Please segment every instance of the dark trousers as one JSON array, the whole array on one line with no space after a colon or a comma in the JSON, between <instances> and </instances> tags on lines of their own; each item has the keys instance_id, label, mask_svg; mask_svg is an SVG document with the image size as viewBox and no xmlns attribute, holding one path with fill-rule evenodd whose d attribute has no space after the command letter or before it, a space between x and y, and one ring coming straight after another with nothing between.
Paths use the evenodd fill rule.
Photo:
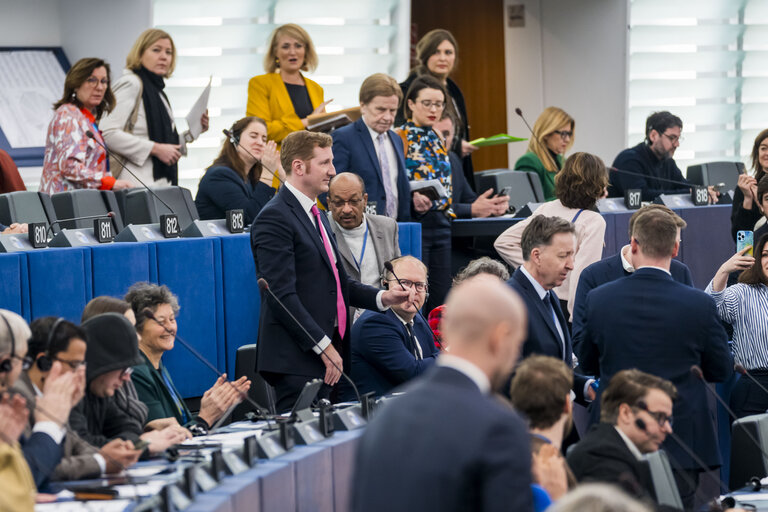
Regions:
<instances>
[{"instance_id":1,"label":"dark trousers","mask_svg":"<svg viewBox=\"0 0 768 512\"><path fill-rule=\"evenodd\" d=\"M740 418L750 415L765 413L768 408L768 394L757 384L747 377L742 375L734 385L731 392L730 401L730 405L737 417ZM768 371L764 370L751 370L750 375L764 387L768 388Z\"/></svg>"},{"instance_id":2,"label":"dark trousers","mask_svg":"<svg viewBox=\"0 0 768 512\"><path fill-rule=\"evenodd\" d=\"M446 296L451 286L451 234L450 229L423 229L422 234L422 262L427 266L428 272L429 294L423 313L427 316L431 310L438 306L444 304Z\"/></svg>"},{"instance_id":3,"label":"dark trousers","mask_svg":"<svg viewBox=\"0 0 768 512\"><path fill-rule=\"evenodd\" d=\"M275 410L279 414L291 411L306 383L316 378L323 378L321 377L312 377L299 375L283 374L268 372L263 372L262 376L275 389ZM333 403L337 401L335 392L337 386L330 386L324 383L319 390L315 401L326 398Z\"/></svg>"},{"instance_id":4,"label":"dark trousers","mask_svg":"<svg viewBox=\"0 0 768 512\"><path fill-rule=\"evenodd\" d=\"M678 489L684 509L684 510L689 511L694 509L696 494L698 488L700 471L696 469L673 468L673 473Z\"/></svg>"}]
</instances>

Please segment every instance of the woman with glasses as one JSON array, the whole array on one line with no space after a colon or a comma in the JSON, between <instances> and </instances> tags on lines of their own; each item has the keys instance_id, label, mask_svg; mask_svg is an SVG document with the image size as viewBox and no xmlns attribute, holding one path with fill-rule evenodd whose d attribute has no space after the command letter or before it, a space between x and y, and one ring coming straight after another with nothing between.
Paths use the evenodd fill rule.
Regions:
<instances>
[{"instance_id":1,"label":"woman with glasses","mask_svg":"<svg viewBox=\"0 0 768 512\"><path fill-rule=\"evenodd\" d=\"M110 172L104 141L97 124L103 114L110 112L115 107L115 97L111 89L109 80L110 68L104 60L96 58L86 58L78 61L72 66L65 77L64 92L62 98L54 104L55 114L48 128L40 191L49 194L70 190L88 188L104 190L118 190L131 187L129 182L116 179ZM93 138L87 136L88 131L92 133Z\"/></svg>"},{"instance_id":2,"label":"woman with glasses","mask_svg":"<svg viewBox=\"0 0 768 512\"><path fill-rule=\"evenodd\" d=\"M514 168L516 170L534 172L538 175L541 182L545 200L550 201L556 199L555 186L555 176L563 168L565 152L573 146L575 132L575 122L571 116L561 109L556 107L547 107L540 115L534 124L527 152L516 161Z\"/></svg>"},{"instance_id":3,"label":"woman with glasses","mask_svg":"<svg viewBox=\"0 0 768 512\"><path fill-rule=\"evenodd\" d=\"M166 287L148 283L136 283L128 290L125 299L131 306L136 318L136 330L140 336L139 349L143 363L134 367L133 378L139 397L147 406L149 410L148 421L152 421L158 418L174 417L178 423L191 429L194 425L206 432L234 405L241 401L241 393L247 393L251 382L244 376L230 385L223 376L217 380L212 388L206 391L201 399L199 414L192 415L174 384L170 374L163 364L162 359L163 354L173 349L177 327L176 318L179 308L177 297ZM149 309L156 319L148 318L143 311Z\"/></svg>"},{"instance_id":4,"label":"woman with glasses","mask_svg":"<svg viewBox=\"0 0 768 512\"><path fill-rule=\"evenodd\" d=\"M230 138L225 140L218 156L211 166L207 169L200 182L195 200L195 204L201 219L224 219L228 210L243 209L246 224L251 224L264 206L276 193L272 185L275 173L284 179L285 174L280 164L276 143L267 139L267 124L263 119L256 117L244 117L233 124L230 130L234 141Z\"/></svg>"}]
</instances>

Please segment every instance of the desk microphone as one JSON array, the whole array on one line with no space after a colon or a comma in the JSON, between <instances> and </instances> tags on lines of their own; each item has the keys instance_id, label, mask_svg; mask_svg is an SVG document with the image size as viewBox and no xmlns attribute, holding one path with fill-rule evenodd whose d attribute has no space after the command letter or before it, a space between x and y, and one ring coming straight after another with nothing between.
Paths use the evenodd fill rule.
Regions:
<instances>
[{"instance_id":1,"label":"desk microphone","mask_svg":"<svg viewBox=\"0 0 768 512\"><path fill-rule=\"evenodd\" d=\"M384 264L385 269L391 273L402 289L402 290L407 291L405 287L395 273L391 261L386 261ZM411 305L413 305L416 310L418 314L426 324L429 328L429 323L419 308L412 301ZM430 326L430 331L432 335L434 342L439 346L442 351L444 348L432 329Z\"/></svg>"},{"instance_id":2,"label":"desk microphone","mask_svg":"<svg viewBox=\"0 0 768 512\"><path fill-rule=\"evenodd\" d=\"M693 184L669 179L660 177L652 176L632 171L625 170L616 168L617 167L609 166L608 165L607 170L611 172L615 172L621 174L636 176L648 179L652 179L682 186L688 188L696 187L697 185Z\"/></svg>"},{"instance_id":3,"label":"desk microphone","mask_svg":"<svg viewBox=\"0 0 768 512\"><path fill-rule=\"evenodd\" d=\"M544 145L534 133L531 127L525 118L522 111L519 107L515 107L515 113L520 116L526 126L531 134L532 137L542 151L542 153L546 154L549 161L553 166L553 170L557 171L558 167L551 155L548 148Z\"/></svg>"},{"instance_id":4,"label":"desk microphone","mask_svg":"<svg viewBox=\"0 0 768 512\"><path fill-rule=\"evenodd\" d=\"M268 282L263 278L259 278L258 283L259 287L262 292L267 292L280 306L314 345L320 350L322 354L341 374L352 387L359 403L363 406L362 400L354 381L344 372L342 368L338 367L335 362L326 355L325 351L301 323L270 288Z\"/></svg>"},{"instance_id":5,"label":"desk microphone","mask_svg":"<svg viewBox=\"0 0 768 512\"><path fill-rule=\"evenodd\" d=\"M228 137L230 142L237 147L239 147L255 160L260 162L262 167L268 171L272 176L277 178L283 186L285 184L284 180L277 174L271 170L262 162L258 159L246 148L240 143L238 138L228 129L223 129L222 131L224 135Z\"/></svg>"},{"instance_id":6,"label":"desk microphone","mask_svg":"<svg viewBox=\"0 0 768 512\"><path fill-rule=\"evenodd\" d=\"M115 214L112 210L104 214L82 216L64 219L58 219L53 221L49 226L47 232L47 236L52 234L52 230L54 225L59 224L65 222L75 221L76 222L82 220L95 219L107 217L111 219L115 219Z\"/></svg>"},{"instance_id":7,"label":"desk microphone","mask_svg":"<svg viewBox=\"0 0 768 512\"><path fill-rule=\"evenodd\" d=\"M737 363L734 367L735 371L740 374L745 376L749 379L763 391L768 395L768 389L763 385L748 372L745 367Z\"/></svg>"},{"instance_id":8,"label":"desk microphone","mask_svg":"<svg viewBox=\"0 0 768 512\"><path fill-rule=\"evenodd\" d=\"M168 209L171 214L175 214L174 210L164 201L132 171L128 168L122 160L104 144L95 137L91 130L86 131L86 136L92 139L106 151L108 155L115 159L121 167L125 170L134 178L156 199Z\"/></svg>"},{"instance_id":9,"label":"desk microphone","mask_svg":"<svg viewBox=\"0 0 768 512\"><path fill-rule=\"evenodd\" d=\"M149 308L145 308L142 313L145 317L151 319L164 329L166 333L173 335L189 352L210 369L219 377L224 377L224 374L220 371L193 347L179 336L166 327L164 323L160 322ZM269 421L264 408L249 396L247 392L243 392L237 389L231 381L225 378L225 382L235 390L242 400L246 401L255 408L257 413Z\"/></svg>"}]
</instances>

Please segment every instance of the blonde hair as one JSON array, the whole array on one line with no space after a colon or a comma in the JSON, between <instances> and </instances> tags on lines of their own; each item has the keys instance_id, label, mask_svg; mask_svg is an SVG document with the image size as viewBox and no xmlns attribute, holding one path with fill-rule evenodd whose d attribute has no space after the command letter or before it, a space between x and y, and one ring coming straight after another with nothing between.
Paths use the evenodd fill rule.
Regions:
<instances>
[{"instance_id":1,"label":"blonde hair","mask_svg":"<svg viewBox=\"0 0 768 512\"><path fill-rule=\"evenodd\" d=\"M529 140L528 151L534 153L539 159L547 170L554 172L558 171L557 167L546 146L545 138L550 135L564 125L569 124L574 134L570 138L566 150L571 148L575 139L575 122L569 114L557 107L547 107L539 116L533 126L533 137Z\"/></svg>"},{"instance_id":2,"label":"blonde hair","mask_svg":"<svg viewBox=\"0 0 768 512\"><path fill-rule=\"evenodd\" d=\"M161 29L152 28L146 30L138 37L126 58L126 67L134 71L138 70L141 66L141 59L144 52L159 40L164 39L169 39L172 50L172 59L164 77L169 78L175 69L177 52L173 40L169 34Z\"/></svg>"},{"instance_id":3,"label":"blonde hair","mask_svg":"<svg viewBox=\"0 0 768 512\"><path fill-rule=\"evenodd\" d=\"M288 23L275 28L270 37L269 42L269 47L264 58L264 68L267 73L275 73L279 68L279 64L277 60L277 47L279 38L285 36L293 38L303 44L305 48L304 61L300 69L304 71L312 72L317 68L318 62L318 57L313 43L308 33L301 26L292 23Z\"/></svg>"}]
</instances>

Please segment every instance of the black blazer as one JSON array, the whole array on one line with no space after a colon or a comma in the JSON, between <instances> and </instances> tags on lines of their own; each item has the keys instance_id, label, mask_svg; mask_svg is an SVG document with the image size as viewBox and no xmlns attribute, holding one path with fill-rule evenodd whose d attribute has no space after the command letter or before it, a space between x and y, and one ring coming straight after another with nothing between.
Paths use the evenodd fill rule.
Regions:
<instances>
[{"instance_id":1,"label":"black blazer","mask_svg":"<svg viewBox=\"0 0 768 512\"><path fill-rule=\"evenodd\" d=\"M273 200L261 211L251 231L251 241L257 276L266 280L270 288L311 335L314 342L319 342L325 335L332 339L336 320L336 284L332 268L318 231L291 191L283 186ZM315 345L283 309L266 294L262 294L257 350L258 370L319 378L324 375L325 367L320 357L312 350ZM345 271L338 252L332 230L326 216L321 214L321 218L334 250L345 305L376 310L377 289L360 283L349 277ZM346 332L341 347L336 347L343 359L345 371L349 371L350 352L349 341L351 319L348 315Z\"/></svg>"},{"instance_id":2,"label":"black blazer","mask_svg":"<svg viewBox=\"0 0 768 512\"><path fill-rule=\"evenodd\" d=\"M424 372L433 365L438 354L430 327L419 315L415 316L413 330L422 351L423 359L417 359L413 354L405 325L398 318L391 309L383 313L365 311L352 326L352 335L351 376L361 394L373 391L378 396L386 394L396 387Z\"/></svg>"},{"instance_id":3,"label":"black blazer","mask_svg":"<svg viewBox=\"0 0 768 512\"><path fill-rule=\"evenodd\" d=\"M572 325L573 343L574 350L582 342L584 322L586 297L589 292L598 286L632 275L623 268L620 251L614 255L605 258L586 267L580 275L574 301L574 312ZM678 260L672 259L670 270L673 279L678 282L693 287L692 275L688 267Z\"/></svg>"},{"instance_id":4,"label":"black blazer","mask_svg":"<svg viewBox=\"0 0 768 512\"><path fill-rule=\"evenodd\" d=\"M436 366L406 386L407 393L389 402L368 425L360 440L357 451L353 485L352 510L363 512L391 512L532 511L530 440L524 422L510 406L492 395L482 393L474 382L463 374L451 368Z\"/></svg>"},{"instance_id":5,"label":"black blazer","mask_svg":"<svg viewBox=\"0 0 768 512\"><path fill-rule=\"evenodd\" d=\"M560 306L560 302L552 290L551 295L555 298L551 302L561 327L565 340L565 354L563 350L563 345L550 312L527 277L518 268L507 282L514 290L518 292L526 305L528 313L528 335L523 345L522 356L526 357L533 354L547 355L564 361L569 367L573 366L573 353L570 332ZM584 387L588 379L584 376L574 373L574 391L579 402L584 404Z\"/></svg>"},{"instance_id":6,"label":"black blazer","mask_svg":"<svg viewBox=\"0 0 768 512\"><path fill-rule=\"evenodd\" d=\"M275 194L275 189L259 181L254 185L247 183L231 168L222 166L210 167L201 179L195 199L195 205L201 220L216 219L224 219L227 210L238 209L244 209L246 224L251 224L264 206Z\"/></svg>"},{"instance_id":7,"label":"black blazer","mask_svg":"<svg viewBox=\"0 0 768 512\"><path fill-rule=\"evenodd\" d=\"M673 408L674 430L708 466L715 467L721 464L716 433L703 382L691 373L691 365L699 365L708 382L722 382L731 375L732 365L727 343L727 336L719 320L713 299L703 292L674 281L671 276L661 270L650 268L639 268L629 277L600 286L587 294L584 336L576 352L584 371L601 376L600 390L605 389L613 375L620 370L634 368L669 380L677 386L678 396ZM664 449L685 468L699 467L673 440L669 439L664 444Z\"/></svg>"},{"instance_id":8,"label":"black blazer","mask_svg":"<svg viewBox=\"0 0 768 512\"><path fill-rule=\"evenodd\" d=\"M333 140L333 163L337 173L344 172L352 172L359 175L363 179L369 202L376 202L376 213L380 215L386 215L386 197L380 165L370 133L362 118L354 123L335 130L332 134ZM398 208L397 221L402 222L410 221L411 194L409 182L406 171L402 139L393 131L389 130L387 134L397 159L398 176L397 180Z\"/></svg>"}]
</instances>

